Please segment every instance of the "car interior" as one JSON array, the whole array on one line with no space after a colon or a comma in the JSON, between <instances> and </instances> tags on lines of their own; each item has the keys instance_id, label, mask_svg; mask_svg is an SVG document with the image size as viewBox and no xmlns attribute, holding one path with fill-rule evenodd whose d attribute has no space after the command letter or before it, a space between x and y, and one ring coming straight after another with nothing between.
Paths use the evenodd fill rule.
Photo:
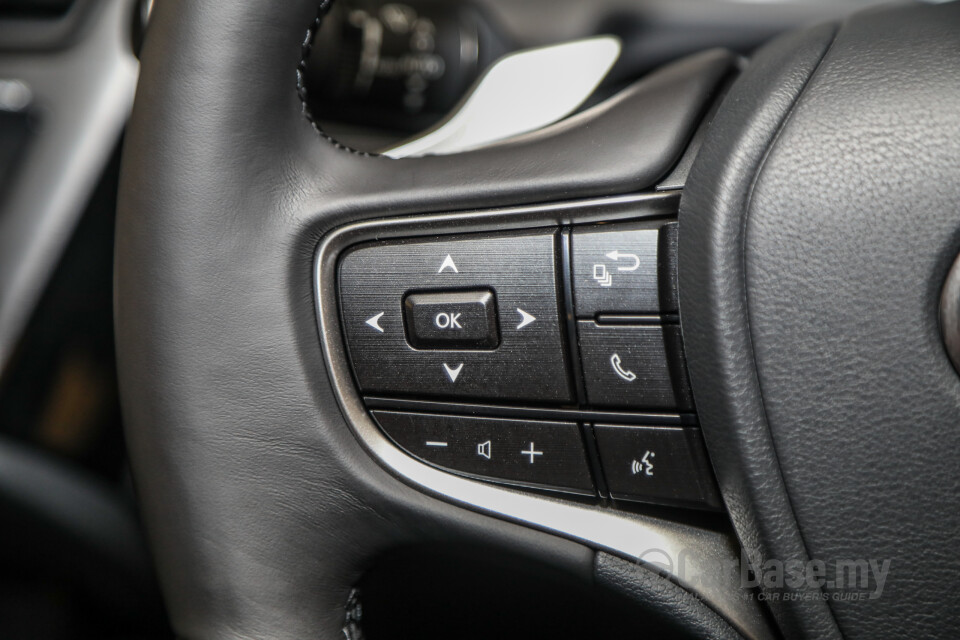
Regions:
<instances>
[{"instance_id":1,"label":"car interior","mask_svg":"<svg viewBox=\"0 0 960 640\"><path fill-rule=\"evenodd\" d=\"M960 355L960 2L864 0L0 0L0 639L343 639L697 638L728 639L955 638L959 636Z\"/></svg>"}]
</instances>

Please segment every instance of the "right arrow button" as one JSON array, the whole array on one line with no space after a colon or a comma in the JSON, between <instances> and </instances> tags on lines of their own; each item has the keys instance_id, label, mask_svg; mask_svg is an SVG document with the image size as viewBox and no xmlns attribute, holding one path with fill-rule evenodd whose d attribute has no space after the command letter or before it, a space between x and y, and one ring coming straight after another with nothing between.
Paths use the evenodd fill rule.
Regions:
<instances>
[{"instance_id":1,"label":"right arrow button","mask_svg":"<svg viewBox=\"0 0 960 640\"><path fill-rule=\"evenodd\" d=\"M519 330L527 326L536 321L536 317L527 312L520 308L516 308L517 312L521 315L521 322L515 327Z\"/></svg>"}]
</instances>

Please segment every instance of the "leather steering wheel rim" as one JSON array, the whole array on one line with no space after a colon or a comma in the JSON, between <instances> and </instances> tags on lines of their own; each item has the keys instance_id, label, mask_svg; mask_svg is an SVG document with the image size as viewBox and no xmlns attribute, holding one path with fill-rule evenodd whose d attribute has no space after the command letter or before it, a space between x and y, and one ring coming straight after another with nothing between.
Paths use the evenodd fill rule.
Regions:
<instances>
[{"instance_id":1,"label":"leather steering wheel rim","mask_svg":"<svg viewBox=\"0 0 960 640\"><path fill-rule=\"evenodd\" d=\"M680 157L703 109L677 110L676 105L716 94L734 59L713 51L649 78L643 89L615 99L598 113L577 117L511 142L455 156L394 160L349 149L324 135L308 117L299 73L328 2L243 0L235 3L159 2L144 44L137 101L125 143L116 245L118 358L128 443L145 520L174 627L181 637L341 637L349 591L379 552L405 545L467 541L510 550L591 582L603 560L587 545L458 507L411 487L375 462L347 426L330 381L317 333L312 266L316 247L331 230L362 219L549 202L628 193L652 188ZM855 379L866 365L886 395L907 384L911 411L868 411L872 425L903 450L905 422L928 415L942 421L960 409L959 384L926 315L911 333L916 359L901 345L896 363L857 354L857 327L921 316L915 305L939 299L939 289L960 244L950 210L960 201L949 157L958 158L958 121L948 105L960 103L951 31L960 13L955 5L883 9L783 38L761 51L732 88L710 127L688 181L681 207L681 315L698 412L733 525L752 562L842 555L898 558L936 576L956 562L895 549L905 530L876 504L903 508L904 492L888 502L881 471L858 471L870 485L864 497L830 493L829 470L814 455L871 435L863 425L844 434L835 416L850 421L867 409L851 388L804 419L803 405L818 398L817 376L838 370ZM861 606L829 602L816 587L805 597L770 604L781 633L792 638L881 634L897 608L881 597ZM823 288L796 282L803 294L777 297L776 280L792 262L788 243L819 238L822 281L840 287L826 327L810 320L806 300L827 304ZM872 229L910 240L904 248L871 233L878 254L891 258L888 279L916 258L910 277L921 278L924 295L907 303L904 317L857 257L856 235ZM922 482L943 483L956 463L957 434L921 428L940 446L922 445L927 467L912 466ZM905 604L902 629L931 634L958 624L956 612L923 619L936 596L897 591ZM679 625L703 636L736 637L731 623L708 609L697 622L676 612L699 604L680 588L670 593ZM939 514L914 541L943 547L956 519ZM831 516L880 527L859 539L840 536ZM925 212L910 209L923 233L904 234L895 215L919 196ZM892 450L870 446L879 468L901 461ZM822 233L824 220L848 220L833 243ZM890 189L890 170L911 177L910 189ZM831 350L811 347L829 339L829 329L848 341ZM931 509L949 499L949 485L922 502ZM809 320L776 338L790 313ZM788 364L805 378L792 399ZM883 95L860 126L858 106ZM919 361L931 366L911 380L901 373ZM882 126L891 116L912 119L909 126ZM815 194L820 210L812 215L801 203ZM898 149L927 160L908 164ZM858 274L857 286L842 286L848 273ZM667 118L677 127L650 126Z\"/></svg>"}]
</instances>

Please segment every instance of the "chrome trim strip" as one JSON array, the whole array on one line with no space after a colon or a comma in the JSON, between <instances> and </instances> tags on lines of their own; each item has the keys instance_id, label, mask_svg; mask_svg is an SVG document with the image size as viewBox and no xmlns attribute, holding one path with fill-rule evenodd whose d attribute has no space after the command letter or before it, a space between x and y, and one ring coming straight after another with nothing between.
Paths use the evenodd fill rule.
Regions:
<instances>
[{"instance_id":1,"label":"chrome trim strip","mask_svg":"<svg viewBox=\"0 0 960 640\"><path fill-rule=\"evenodd\" d=\"M638 562L692 592L736 628L745 638L769 638L774 636L758 601L740 589L740 547L732 534L604 507L580 504L542 495L535 495L446 473L416 460L400 450L381 432L369 415L354 384L342 336L337 295L337 257L347 246L374 239L554 226L560 224L637 219L676 214L680 192L648 193L532 206L365 221L341 227L324 237L317 251L314 268L319 331L326 363L344 416L365 448L383 465L410 484L446 501L471 509L560 535Z\"/></svg>"},{"instance_id":2,"label":"chrome trim strip","mask_svg":"<svg viewBox=\"0 0 960 640\"><path fill-rule=\"evenodd\" d=\"M436 127L409 141L382 151L383 155L393 158L451 154L483 147L496 142L543 128L570 115L590 97L620 57L622 46L619 38L608 34L578 40L513 52L502 57L486 69L457 107Z\"/></svg>"}]
</instances>

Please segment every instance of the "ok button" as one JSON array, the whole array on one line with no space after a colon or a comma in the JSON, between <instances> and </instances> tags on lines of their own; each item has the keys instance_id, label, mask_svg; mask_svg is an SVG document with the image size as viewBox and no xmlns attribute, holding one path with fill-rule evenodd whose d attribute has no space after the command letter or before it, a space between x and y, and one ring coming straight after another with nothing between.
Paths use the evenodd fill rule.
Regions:
<instances>
[{"instance_id":1,"label":"ok button","mask_svg":"<svg viewBox=\"0 0 960 640\"><path fill-rule=\"evenodd\" d=\"M437 328L442 330L447 329L462 330L463 326L460 322L461 312L442 312L435 314L434 323Z\"/></svg>"},{"instance_id":2,"label":"ok button","mask_svg":"<svg viewBox=\"0 0 960 640\"><path fill-rule=\"evenodd\" d=\"M424 292L408 294L404 300L404 312L407 338L410 345L417 349L495 349L499 344L496 306L494 293L489 290Z\"/></svg>"}]
</instances>

